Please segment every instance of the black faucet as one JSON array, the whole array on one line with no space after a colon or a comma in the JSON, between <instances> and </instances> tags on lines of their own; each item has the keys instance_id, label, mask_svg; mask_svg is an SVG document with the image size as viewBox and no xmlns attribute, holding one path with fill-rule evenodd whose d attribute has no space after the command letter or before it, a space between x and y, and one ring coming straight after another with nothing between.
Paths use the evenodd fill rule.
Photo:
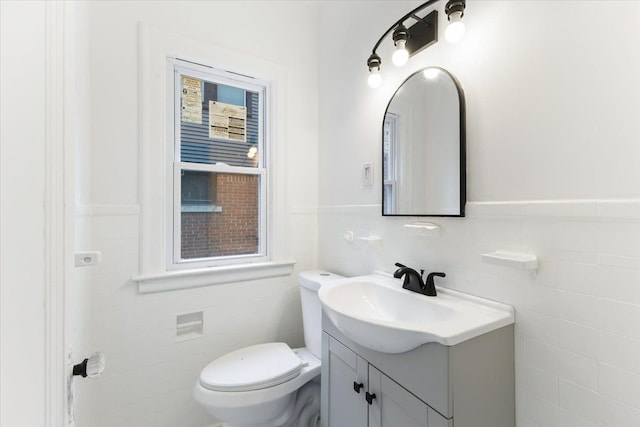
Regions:
<instances>
[{"instance_id":1,"label":"black faucet","mask_svg":"<svg viewBox=\"0 0 640 427\"><path fill-rule=\"evenodd\" d=\"M415 292L429 296L437 296L437 294L434 282L434 276L442 277L446 277L446 274L441 272L436 272L428 274L426 282L423 282L424 269L419 273L415 270L399 263L394 264L399 268L394 273L394 278L400 278L404 276L403 288Z\"/></svg>"},{"instance_id":2,"label":"black faucet","mask_svg":"<svg viewBox=\"0 0 640 427\"><path fill-rule=\"evenodd\" d=\"M423 292L424 284L422 278L423 271L420 275L416 270L405 266L397 262L395 265L400 268L394 272L394 278L401 278L404 276L403 288L416 292L421 293Z\"/></svg>"}]
</instances>

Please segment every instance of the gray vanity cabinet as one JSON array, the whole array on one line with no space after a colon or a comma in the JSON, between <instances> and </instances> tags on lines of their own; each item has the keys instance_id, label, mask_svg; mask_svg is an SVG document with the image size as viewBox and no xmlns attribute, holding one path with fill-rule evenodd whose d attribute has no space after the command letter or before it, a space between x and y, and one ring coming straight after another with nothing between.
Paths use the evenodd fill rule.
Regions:
<instances>
[{"instance_id":1,"label":"gray vanity cabinet","mask_svg":"<svg viewBox=\"0 0 640 427\"><path fill-rule=\"evenodd\" d=\"M323 333L323 363L326 367L327 378L323 378L323 426L328 427L449 427L453 426L453 422L443 417L430 407L336 339Z\"/></svg>"},{"instance_id":2,"label":"gray vanity cabinet","mask_svg":"<svg viewBox=\"0 0 640 427\"><path fill-rule=\"evenodd\" d=\"M513 324L449 347L436 343L429 343L405 353L396 354L380 353L361 346L345 337L323 314L321 424L325 427L445 427L515 427L515 404Z\"/></svg>"},{"instance_id":3,"label":"gray vanity cabinet","mask_svg":"<svg viewBox=\"0 0 640 427\"><path fill-rule=\"evenodd\" d=\"M328 377L323 380L322 388L324 395L323 400L330 403L326 414L322 413L323 426L343 426L368 427L368 405L365 399L365 394L368 390L368 363L351 350L326 334L323 334L323 363L327 362L327 368Z\"/></svg>"},{"instance_id":4,"label":"gray vanity cabinet","mask_svg":"<svg viewBox=\"0 0 640 427\"><path fill-rule=\"evenodd\" d=\"M376 395L368 409L369 421L369 427L453 427L453 421L443 417L426 404L371 365L369 365L369 393Z\"/></svg>"}]
</instances>

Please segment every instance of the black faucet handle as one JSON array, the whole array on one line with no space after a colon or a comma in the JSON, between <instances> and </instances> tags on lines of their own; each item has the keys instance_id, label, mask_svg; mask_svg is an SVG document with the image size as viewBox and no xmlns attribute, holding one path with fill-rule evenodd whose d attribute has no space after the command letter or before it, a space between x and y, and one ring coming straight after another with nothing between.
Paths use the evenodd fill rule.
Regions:
<instances>
[{"instance_id":1,"label":"black faucet handle","mask_svg":"<svg viewBox=\"0 0 640 427\"><path fill-rule=\"evenodd\" d=\"M434 278L435 277L446 277L446 274L442 272L434 272L429 274L428 274L427 278L425 282L424 290L424 294L428 296L437 296L437 292L435 287Z\"/></svg>"},{"instance_id":2,"label":"black faucet handle","mask_svg":"<svg viewBox=\"0 0 640 427\"><path fill-rule=\"evenodd\" d=\"M446 274L443 272L432 272L434 273L429 273L427 277L426 283L433 283L434 281L434 276L439 277L446 277Z\"/></svg>"},{"instance_id":3,"label":"black faucet handle","mask_svg":"<svg viewBox=\"0 0 640 427\"><path fill-rule=\"evenodd\" d=\"M406 266L398 262L397 263L396 261L395 266L401 268L406 268Z\"/></svg>"}]
</instances>

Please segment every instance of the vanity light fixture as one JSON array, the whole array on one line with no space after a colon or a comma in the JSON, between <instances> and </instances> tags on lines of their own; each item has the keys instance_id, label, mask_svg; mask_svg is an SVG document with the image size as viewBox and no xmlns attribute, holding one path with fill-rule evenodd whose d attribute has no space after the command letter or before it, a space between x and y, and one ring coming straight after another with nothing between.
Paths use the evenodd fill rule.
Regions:
<instances>
[{"instance_id":1,"label":"vanity light fixture","mask_svg":"<svg viewBox=\"0 0 640 427\"><path fill-rule=\"evenodd\" d=\"M461 18L464 16L465 0L450 0L446 5L445 10L449 23L445 31L445 38L451 43L455 43L462 39L465 32L465 25Z\"/></svg>"},{"instance_id":2,"label":"vanity light fixture","mask_svg":"<svg viewBox=\"0 0 640 427\"><path fill-rule=\"evenodd\" d=\"M396 49L392 56L392 61L396 66L400 67L406 64L409 58L437 41L438 31L438 11L434 10L422 17L416 15L420 11L438 2L440 0L429 0L405 15L397 21L383 34L375 45L367 61L370 74L368 80L369 87L378 88L382 82L382 77L380 73L382 60L376 51L384 38L391 34ZM446 40L453 42L460 40L464 34L464 24L461 20L464 14L465 0L450 0L446 3L445 10L449 23L445 33ZM404 22L410 19L415 20L414 24L407 28Z\"/></svg>"}]
</instances>

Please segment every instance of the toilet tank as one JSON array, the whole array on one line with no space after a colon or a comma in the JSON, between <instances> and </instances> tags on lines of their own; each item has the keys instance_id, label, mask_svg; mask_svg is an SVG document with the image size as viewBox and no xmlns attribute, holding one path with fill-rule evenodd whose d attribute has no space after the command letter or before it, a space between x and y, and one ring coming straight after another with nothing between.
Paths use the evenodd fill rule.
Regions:
<instances>
[{"instance_id":1,"label":"toilet tank","mask_svg":"<svg viewBox=\"0 0 640 427\"><path fill-rule=\"evenodd\" d=\"M322 285L344 277L335 274L320 270L313 270L299 273L299 279L303 320L305 345L313 355L319 359L321 358L322 308L321 303L318 297L318 290Z\"/></svg>"}]
</instances>

